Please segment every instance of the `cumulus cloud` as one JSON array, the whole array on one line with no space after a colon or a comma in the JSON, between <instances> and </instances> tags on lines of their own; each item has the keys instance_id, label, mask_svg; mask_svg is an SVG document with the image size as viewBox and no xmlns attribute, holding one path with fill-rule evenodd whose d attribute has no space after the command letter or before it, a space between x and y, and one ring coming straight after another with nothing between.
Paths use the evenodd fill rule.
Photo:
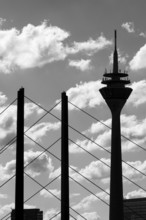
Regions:
<instances>
[{"instance_id":1,"label":"cumulus cloud","mask_svg":"<svg viewBox=\"0 0 146 220\"><path fill-rule=\"evenodd\" d=\"M101 191L99 193L98 191L95 195L97 196L91 195L87 196L83 198L80 202L73 206L74 209L76 210L80 210L89 211L94 202L100 201L100 199L107 201L109 200L109 197L105 192Z\"/></svg>"},{"instance_id":2,"label":"cumulus cloud","mask_svg":"<svg viewBox=\"0 0 146 220\"><path fill-rule=\"evenodd\" d=\"M74 42L72 46L73 47L68 47L67 49L67 53L70 54L75 54L81 52L85 52L89 55L91 55L98 52L99 51L107 47L112 45L112 41L105 38L103 34L102 34L95 40L94 40L91 38L88 40L84 42Z\"/></svg>"},{"instance_id":3,"label":"cumulus cloud","mask_svg":"<svg viewBox=\"0 0 146 220\"><path fill-rule=\"evenodd\" d=\"M143 46L142 46L129 63L130 69L135 71L146 68L146 44Z\"/></svg>"},{"instance_id":4,"label":"cumulus cloud","mask_svg":"<svg viewBox=\"0 0 146 220\"><path fill-rule=\"evenodd\" d=\"M51 63L55 61L64 60L67 56L78 53L83 52L87 54L95 53L111 45L112 43L111 41L106 39L103 35L99 36L96 40L90 39L84 42L75 42L70 46L65 44L65 40L71 36L69 32L58 27L50 25L48 27L47 21L45 21L39 25L35 26L31 24L29 24L22 28L22 30L18 30L14 28L7 30L0 30L0 71L4 73L10 73L18 69L25 69L37 67L41 67L46 64Z\"/></svg>"},{"instance_id":5,"label":"cumulus cloud","mask_svg":"<svg viewBox=\"0 0 146 220\"><path fill-rule=\"evenodd\" d=\"M128 54L125 54L118 49L118 61L122 64L126 64L127 62L127 60L129 56ZM109 60L110 64L113 64L113 51L109 57Z\"/></svg>"},{"instance_id":6,"label":"cumulus cloud","mask_svg":"<svg viewBox=\"0 0 146 220\"><path fill-rule=\"evenodd\" d=\"M24 111L25 115L25 119L26 119L33 114L35 114L39 115L45 112L44 111L44 110L40 108L36 105L33 103L28 102L30 103L25 103L25 107Z\"/></svg>"},{"instance_id":7,"label":"cumulus cloud","mask_svg":"<svg viewBox=\"0 0 146 220\"><path fill-rule=\"evenodd\" d=\"M0 106L4 105L8 99L6 95L4 94L2 93L4 92L0 92Z\"/></svg>"},{"instance_id":8,"label":"cumulus cloud","mask_svg":"<svg viewBox=\"0 0 146 220\"><path fill-rule=\"evenodd\" d=\"M61 167L58 167L58 168L54 170L49 174L49 178L55 179L53 178L55 178L61 174Z\"/></svg>"},{"instance_id":9,"label":"cumulus cloud","mask_svg":"<svg viewBox=\"0 0 146 220\"><path fill-rule=\"evenodd\" d=\"M93 161L88 165L86 167L79 170L78 171L81 175L77 174L79 173L74 172L73 171L70 175L76 180L80 182L84 180L85 180L84 177L88 178L90 180L96 181L96 180L100 181L101 179L101 181L109 177L110 168L108 167L110 162L110 160L105 158L101 158L101 161Z\"/></svg>"},{"instance_id":10,"label":"cumulus cloud","mask_svg":"<svg viewBox=\"0 0 146 220\"><path fill-rule=\"evenodd\" d=\"M87 107L92 108L99 105L104 102L104 101L99 91L99 90L102 86L101 82L99 79L98 81L82 82L74 87L70 88L67 92L68 97L70 102L71 102L76 105L80 108L85 108ZM70 110L74 110L76 108L71 105L70 106Z\"/></svg>"},{"instance_id":11,"label":"cumulus cloud","mask_svg":"<svg viewBox=\"0 0 146 220\"><path fill-rule=\"evenodd\" d=\"M132 22L127 22L125 23L124 23L120 26L123 28L127 31L129 32L127 33L134 33L135 31L134 23Z\"/></svg>"},{"instance_id":12,"label":"cumulus cloud","mask_svg":"<svg viewBox=\"0 0 146 220\"><path fill-rule=\"evenodd\" d=\"M32 174L30 175L34 177L40 175L41 175L42 172L46 172L51 173L53 171L54 167L52 163L52 159L45 153L43 153L40 157L39 155L43 152L39 151L35 151L35 152L31 150L25 152L24 157L25 165L26 165L36 158L37 157L38 157L35 161L28 166L26 170L27 173Z\"/></svg>"},{"instance_id":13,"label":"cumulus cloud","mask_svg":"<svg viewBox=\"0 0 146 220\"><path fill-rule=\"evenodd\" d=\"M11 141L16 135L16 131L17 113L17 105L14 104L10 106L9 107L7 110L6 108L6 104L7 98L4 94L0 92L0 112L4 112L1 114L0 127L0 147L2 147ZM60 127L60 122L41 122L32 127L27 133L27 135L28 135L36 141L39 140L46 135L46 133L52 130L58 130ZM38 119L38 116L42 115L44 112L44 110L43 110L33 103L27 102L24 106L24 115L25 121L27 125L25 128L26 131L30 125L30 116L32 120L32 121ZM30 143L30 141L27 143L32 144L32 140ZM28 138L27 140L24 141L28 141Z\"/></svg>"},{"instance_id":14,"label":"cumulus cloud","mask_svg":"<svg viewBox=\"0 0 146 220\"><path fill-rule=\"evenodd\" d=\"M82 109L85 108L93 108L100 105L100 104L105 102L101 95L99 91L100 88L103 87L100 80L96 80L98 81L80 82L80 84L76 84L76 86L69 89L67 91L68 100L74 104L75 105ZM74 106L70 104L69 106L69 110L78 110ZM60 110L60 105L59 105L55 108L58 110ZM57 103L61 100L57 100L56 103Z\"/></svg>"},{"instance_id":15,"label":"cumulus cloud","mask_svg":"<svg viewBox=\"0 0 146 220\"><path fill-rule=\"evenodd\" d=\"M145 175L146 171L146 161L133 161L135 162L131 161L128 161L126 162L132 166L128 166L127 164L123 163L123 170L124 176L128 177L131 180L136 181L141 180L145 178L145 176L140 173L144 173ZM131 168L133 167L137 169L135 169ZM139 171L141 172L138 172Z\"/></svg>"},{"instance_id":16,"label":"cumulus cloud","mask_svg":"<svg viewBox=\"0 0 146 220\"><path fill-rule=\"evenodd\" d=\"M65 49L62 42L71 35L66 31L65 31L58 27L54 26L47 26L47 22L44 21L43 23L37 26L30 24L26 26L20 31L15 28L8 30L0 30L0 68L1 72L8 73L18 68L23 69L37 67L39 67L43 65L54 61L61 60L65 59L66 55Z\"/></svg>"},{"instance_id":17,"label":"cumulus cloud","mask_svg":"<svg viewBox=\"0 0 146 220\"><path fill-rule=\"evenodd\" d=\"M45 136L47 132L51 131L51 130L55 131L59 129L60 127L60 122L56 122L52 123L48 122L42 122L32 127L27 133L27 135L33 139L35 141L41 140L41 138Z\"/></svg>"},{"instance_id":18,"label":"cumulus cloud","mask_svg":"<svg viewBox=\"0 0 146 220\"><path fill-rule=\"evenodd\" d=\"M86 60L82 59L80 60L70 60L69 62L69 66L75 67L77 69L81 70L82 72L87 71L92 69L91 62L91 60L89 59Z\"/></svg>"},{"instance_id":19,"label":"cumulus cloud","mask_svg":"<svg viewBox=\"0 0 146 220\"><path fill-rule=\"evenodd\" d=\"M133 90L127 102L127 104L131 104L136 107L137 107L142 104L145 104L146 102L146 80L140 80L142 81L133 82L131 85L131 87Z\"/></svg>"},{"instance_id":20,"label":"cumulus cloud","mask_svg":"<svg viewBox=\"0 0 146 220\"><path fill-rule=\"evenodd\" d=\"M136 190L135 190L127 193L125 196L126 199L137 198L142 198L146 197L146 192L144 190L140 189Z\"/></svg>"},{"instance_id":21,"label":"cumulus cloud","mask_svg":"<svg viewBox=\"0 0 146 220\"><path fill-rule=\"evenodd\" d=\"M0 199L7 199L9 197L7 196L9 195L5 194L0 193Z\"/></svg>"},{"instance_id":22,"label":"cumulus cloud","mask_svg":"<svg viewBox=\"0 0 146 220\"><path fill-rule=\"evenodd\" d=\"M52 163L52 161L50 157L45 153L43 153L39 158L38 156L43 152L39 151L35 151L29 150L24 153L24 160L25 166L37 157L38 157L36 160L27 167L26 172L32 176L33 177L40 175L42 172L46 172L50 173L53 171L54 167ZM15 160L11 160L4 165L0 164L0 181L3 181L8 179L13 175L15 174L16 161Z\"/></svg>"},{"instance_id":23,"label":"cumulus cloud","mask_svg":"<svg viewBox=\"0 0 146 220\"><path fill-rule=\"evenodd\" d=\"M82 109L87 108L94 108L101 105L101 104L105 104L105 101L101 95L99 91L103 86L100 80L96 80L98 81L81 82L74 87L72 87L66 91L69 101L71 102L75 105ZM131 104L135 107L136 107L142 104L146 103L146 80L140 80L142 81L133 82L130 86L133 90L128 100L127 101L127 105L130 104ZM69 110L78 110L74 106L70 104L69 106ZM56 109L60 110L60 105L58 105L58 107ZM55 102L58 103L59 99Z\"/></svg>"},{"instance_id":24,"label":"cumulus cloud","mask_svg":"<svg viewBox=\"0 0 146 220\"><path fill-rule=\"evenodd\" d=\"M80 214L86 218L86 219L91 220L100 220L101 219L99 215L98 216L97 212L87 212ZM82 220L83 218L81 216L77 216L77 220Z\"/></svg>"},{"instance_id":25,"label":"cumulus cloud","mask_svg":"<svg viewBox=\"0 0 146 220\"><path fill-rule=\"evenodd\" d=\"M76 168L79 173L83 175L82 176L75 172L70 173L70 177L71 175L76 181L81 182L85 180L84 176L85 177L94 182L94 181L98 181L98 183L105 184L109 184L110 176L110 160L111 159L101 158L101 160L93 161L88 165L83 168L80 169L80 170ZM122 164L123 170L123 176L128 177L125 179L124 177L124 181L127 183L128 182L127 178L133 181L137 181L142 180L146 177L141 173L146 173L146 161L126 161L126 163L123 162Z\"/></svg>"},{"instance_id":26,"label":"cumulus cloud","mask_svg":"<svg viewBox=\"0 0 146 220\"><path fill-rule=\"evenodd\" d=\"M87 130L83 131L84 134L92 140L86 139L78 139L74 142L76 143L71 143L69 149L70 153L85 153L84 149L87 151L91 152L92 151L99 150L104 151L103 147L104 148L109 151L110 151L111 141L111 128L110 130L111 124L111 120L110 118L104 121L93 123ZM122 136L122 150L124 154L126 152L138 150L138 146L136 145L145 146L146 142L146 118L140 120L134 115L128 115L122 114L121 117L121 134L126 137L129 138L127 139ZM131 140L137 144L131 143L128 139Z\"/></svg>"},{"instance_id":27,"label":"cumulus cloud","mask_svg":"<svg viewBox=\"0 0 146 220\"><path fill-rule=\"evenodd\" d=\"M49 178L55 179L53 178L55 178L61 174L61 167L58 167L58 168L54 170L50 173ZM70 167L69 171L69 175L76 178L76 172L73 170L77 170L78 171L77 167L73 166L69 166L73 168L72 170Z\"/></svg>"},{"instance_id":28,"label":"cumulus cloud","mask_svg":"<svg viewBox=\"0 0 146 220\"><path fill-rule=\"evenodd\" d=\"M69 147L69 152L72 153L84 153L86 151L91 152L97 150L103 150L103 148L107 148L105 149L109 150L110 144L111 132L109 131L107 131L103 133L98 135L98 137L94 140L93 141L91 140L86 139L82 140L80 140L78 139L75 143L71 143Z\"/></svg>"},{"instance_id":29,"label":"cumulus cloud","mask_svg":"<svg viewBox=\"0 0 146 220\"><path fill-rule=\"evenodd\" d=\"M53 217L54 217L58 212L59 214L59 210L55 209L50 209L46 211L44 215L44 220L47 220ZM56 220L60 220L61 216L62 215L58 214L54 219Z\"/></svg>"},{"instance_id":30,"label":"cumulus cloud","mask_svg":"<svg viewBox=\"0 0 146 220\"><path fill-rule=\"evenodd\" d=\"M0 18L0 27L4 26L3 25L6 21L6 19L4 18Z\"/></svg>"},{"instance_id":31,"label":"cumulus cloud","mask_svg":"<svg viewBox=\"0 0 146 220\"><path fill-rule=\"evenodd\" d=\"M15 204L13 203L8 204L4 205L5 206L0 205L0 215L2 215L6 213L11 212L11 210L15 208ZM27 209L31 209L36 208L34 205L24 204L24 208Z\"/></svg>"},{"instance_id":32,"label":"cumulus cloud","mask_svg":"<svg viewBox=\"0 0 146 220\"><path fill-rule=\"evenodd\" d=\"M5 145L15 137L16 133L16 129L17 113L17 105L12 104L6 111L4 111L2 115L1 113L0 128L0 147L4 146ZM44 112L39 107L32 103L25 103L25 112L24 117L25 115L25 120L28 120L30 116L35 116L35 117L42 114ZM35 135L35 128L36 130L36 135L39 139L39 128L46 127L47 127L47 124L41 124L43 125L38 126L37 124L38 128L34 127L31 131L32 131L32 135ZM4 96L6 95L2 95L1 102L2 103L4 103L7 99L8 98ZM6 109L6 105L4 105L0 107L0 112L1 112ZM43 134L43 131L41 135L40 133L40 138L46 133L44 132ZM48 122L48 126L49 127L49 124ZM45 129L47 130L47 128ZM50 129L48 128L48 130ZM51 128L51 125L50 126Z\"/></svg>"},{"instance_id":33,"label":"cumulus cloud","mask_svg":"<svg viewBox=\"0 0 146 220\"><path fill-rule=\"evenodd\" d=\"M138 35L145 38L146 38L146 33L142 32Z\"/></svg>"}]
</instances>

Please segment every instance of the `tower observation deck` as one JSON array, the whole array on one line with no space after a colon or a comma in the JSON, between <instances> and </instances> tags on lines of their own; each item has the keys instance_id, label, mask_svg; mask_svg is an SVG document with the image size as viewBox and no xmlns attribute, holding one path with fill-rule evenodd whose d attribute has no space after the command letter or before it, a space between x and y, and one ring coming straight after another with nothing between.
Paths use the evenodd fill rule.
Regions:
<instances>
[{"instance_id":1,"label":"tower observation deck","mask_svg":"<svg viewBox=\"0 0 146 220\"><path fill-rule=\"evenodd\" d=\"M113 71L114 72L110 73L105 72L103 76L102 83L103 84L107 86L100 89L101 96L102 95L111 111L112 117L112 123L111 146L111 160L110 183L110 206L109 219L112 220L122 220L124 219L123 208L123 194L122 171L122 162L121 143L121 139L120 118L120 114L123 107L132 91L132 89L126 86L126 85L130 83L130 81L128 77L128 73L126 71L122 72L119 70L118 63L117 40L117 34L115 30L115 47L113 57Z\"/></svg>"},{"instance_id":2,"label":"tower observation deck","mask_svg":"<svg viewBox=\"0 0 146 220\"><path fill-rule=\"evenodd\" d=\"M124 99L126 100L129 96L132 90L133 89L129 88L124 86L130 83L129 77L128 79L128 74L126 71L122 72L119 70L118 65L118 60L117 43L117 34L115 30L115 47L113 57L113 71L114 72L110 73L105 72L103 76L102 83L103 84L107 85L107 87L105 87L100 90L102 95L103 95L104 99Z\"/></svg>"}]
</instances>

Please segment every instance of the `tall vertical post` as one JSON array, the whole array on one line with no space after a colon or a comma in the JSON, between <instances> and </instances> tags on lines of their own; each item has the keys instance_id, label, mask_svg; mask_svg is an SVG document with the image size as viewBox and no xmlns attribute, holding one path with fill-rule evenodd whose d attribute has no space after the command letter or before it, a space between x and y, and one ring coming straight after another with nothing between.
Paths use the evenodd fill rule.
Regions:
<instances>
[{"instance_id":1,"label":"tall vertical post","mask_svg":"<svg viewBox=\"0 0 146 220\"><path fill-rule=\"evenodd\" d=\"M61 137L61 175L61 220L69 220L69 161L68 142L68 97L67 97L65 92L63 92L62 95L62 118Z\"/></svg>"},{"instance_id":2,"label":"tall vertical post","mask_svg":"<svg viewBox=\"0 0 146 220\"><path fill-rule=\"evenodd\" d=\"M123 197L123 193L122 170L122 157L121 144L120 115L121 111L125 104L132 91L132 89L126 85L130 83L130 80L128 79L128 75L125 71L123 72L119 71L118 67L118 63L117 40L117 35L115 30L115 48L113 56L113 72L107 73L108 72L105 73L103 78L102 83L106 85L106 87L101 88L100 91L101 95L102 95L111 111L112 117L112 124L111 147L111 162L110 185L110 201L109 220L124 220Z\"/></svg>"},{"instance_id":3,"label":"tall vertical post","mask_svg":"<svg viewBox=\"0 0 146 220\"><path fill-rule=\"evenodd\" d=\"M23 206L24 202L24 88L21 88L18 92L17 111L17 133L16 152L16 175L15 194L15 219L18 220L23 220L24 218L24 210Z\"/></svg>"}]
</instances>

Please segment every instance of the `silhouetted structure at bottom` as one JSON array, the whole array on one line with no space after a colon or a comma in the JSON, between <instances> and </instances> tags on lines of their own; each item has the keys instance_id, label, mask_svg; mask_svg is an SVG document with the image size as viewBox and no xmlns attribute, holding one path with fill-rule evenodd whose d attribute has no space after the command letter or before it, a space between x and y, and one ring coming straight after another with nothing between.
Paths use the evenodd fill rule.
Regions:
<instances>
[{"instance_id":1,"label":"silhouetted structure at bottom","mask_svg":"<svg viewBox=\"0 0 146 220\"><path fill-rule=\"evenodd\" d=\"M43 220L43 211L40 211L40 209L24 209L24 220ZM11 220L15 220L15 210L12 210L11 215Z\"/></svg>"},{"instance_id":2,"label":"silhouetted structure at bottom","mask_svg":"<svg viewBox=\"0 0 146 220\"><path fill-rule=\"evenodd\" d=\"M146 219L146 198L136 198L132 199L124 199L124 220L142 220Z\"/></svg>"}]
</instances>

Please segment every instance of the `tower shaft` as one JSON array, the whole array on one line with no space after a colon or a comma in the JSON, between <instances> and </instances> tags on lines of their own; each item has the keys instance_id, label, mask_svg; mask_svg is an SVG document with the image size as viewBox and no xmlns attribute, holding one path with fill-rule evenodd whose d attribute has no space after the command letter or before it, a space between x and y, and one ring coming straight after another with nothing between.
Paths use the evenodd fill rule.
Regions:
<instances>
[{"instance_id":1,"label":"tower shaft","mask_svg":"<svg viewBox=\"0 0 146 220\"><path fill-rule=\"evenodd\" d=\"M69 209L69 160L68 141L68 98L65 92L63 92L62 95L62 120L61 137L62 135L61 142L61 220L69 220L70 216Z\"/></svg>"},{"instance_id":2,"label":"tower shaft","mask_svg":"<svg viewBox=\"0 0 146 220\"><path fill-rule=\"evenodd\" d=\"M123 202L123 192L122 173L122 162L121 143L121 137L120 118L120 109L118 109L119 106L121 106L121 100L112 101L117 105L117 108L112 111L112 125L111 144L112 148L111 149L111 163L110 182L110 212L109 219L112 220L122 220L124 219Z\"/></svg>"},{"instance_id":3,"label":"tower shaft","mask_svg":"<svg viewBox=\"0 0 146 220\"><path fill-rule=\"evenodd\" d=\"M107 86L100 89L100 92L107 104L111 111L112 117L112 123L111 146L111 161L110 184L110 203L109 220L124 220L123 201L123 192L122 171L122 163L121 140L121 135L120 114L123 107L132 91L132 89L128 87L125 87L125 85L129 84L130 80L128 79L128 75L124 70L123 74L118 68L118 60L117 45L117 41L116 30L115 33L115 49L113 59L113 73L105 73L102 82L102 84L108 85Z\"/></svg>"},{"instance_id":4,"label":"tower shaft","mask_svg":"<svg viewBox=\"0 0 146 220\"><path fill-rule=\"evenodd\" d=\"M18 92L18 99L17 118L17 133L16 152L16 175L15 194L15 213L16 211L15 218L17 220L23 220L24 218L24 178L24 90L22 87Z\"/></svg>"}]
</instances>

